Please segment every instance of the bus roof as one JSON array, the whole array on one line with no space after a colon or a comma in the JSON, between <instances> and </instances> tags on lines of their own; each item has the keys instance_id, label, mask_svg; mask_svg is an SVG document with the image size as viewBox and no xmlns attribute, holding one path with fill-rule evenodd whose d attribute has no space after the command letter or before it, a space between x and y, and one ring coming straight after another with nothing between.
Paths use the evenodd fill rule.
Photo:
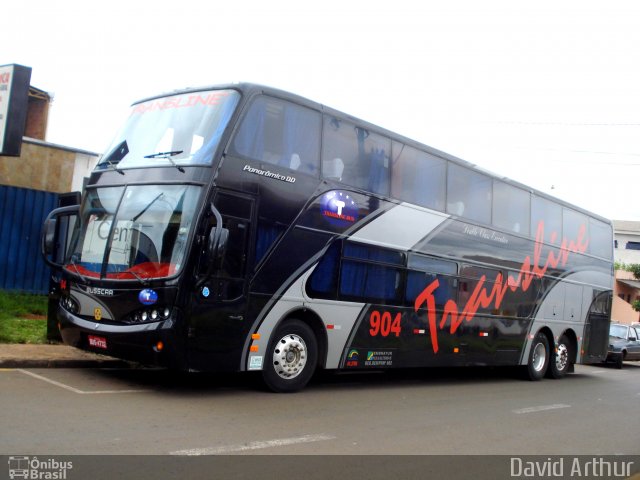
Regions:
<instances>
[{"instance_id":1,"label":"bus roof","mask_svg":"<svg viewBox=\"0 0 640 480\"><path fill-rule=\"evenodd\" d=\"M290 92L260 84L245 82L238 82L197 87L193 87L167 92L142 99L133 103L132 106L156 99L171 96L210 90L232 89L238 91L244 98L250 98L258 94L265 94L300 104L327 114L343 118L399 142L419 149L446 160L471 169L488 176L525 190L540 197L545 198L559 204L570 208L611 225L611 220L536 189L532 187L486 169L476 164L459 158L415 140L328 106Z\"/></svg>"}]
</instances>

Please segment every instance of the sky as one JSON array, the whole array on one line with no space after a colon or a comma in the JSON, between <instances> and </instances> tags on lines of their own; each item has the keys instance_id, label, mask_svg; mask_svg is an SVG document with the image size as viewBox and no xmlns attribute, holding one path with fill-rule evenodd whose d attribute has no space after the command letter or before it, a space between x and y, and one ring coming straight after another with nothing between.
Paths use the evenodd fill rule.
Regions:
<instances>
[{"instance_id":1,"label":"sky","mask_svg":"<svg viewBox=\"0 0 640 480\"><path fill-rule=\"evenodd\" d=\"M261 83L299 94L406 136L611 219L640 220L640 2L633 0L542 0L524 2L517 0L394 0L326 0L322 2L246 0L222 1L114 0L110 2L11 0L0 14L0 65L15 63L32 67L31 85L54 94L47 134L47 141L100 153L108 146L134 101L171 90L238 81Z\"/></svg>"}]
</instances>

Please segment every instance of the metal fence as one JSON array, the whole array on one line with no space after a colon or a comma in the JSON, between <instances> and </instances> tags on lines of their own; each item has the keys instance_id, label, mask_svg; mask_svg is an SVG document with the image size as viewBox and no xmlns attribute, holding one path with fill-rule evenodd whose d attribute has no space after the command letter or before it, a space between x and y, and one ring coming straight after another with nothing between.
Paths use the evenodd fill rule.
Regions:
<instances>
[{"instance_id":1,"label":"metal fence","mask_svg":"<svg viewBox=\"0 0 640 480\"><path fill-rule=\"evenodd\" d=\"M0 185L0 289L44 294L48 292L50 271L43 260L40 253L40 234L44 220L50 211L57 207L58 194L23 188Z\"/></svg>"}]
</instances>

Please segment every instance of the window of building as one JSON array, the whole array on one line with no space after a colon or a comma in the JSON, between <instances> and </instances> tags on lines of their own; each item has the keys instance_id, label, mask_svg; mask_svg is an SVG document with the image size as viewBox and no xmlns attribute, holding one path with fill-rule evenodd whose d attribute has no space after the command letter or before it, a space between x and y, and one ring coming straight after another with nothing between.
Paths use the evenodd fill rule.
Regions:
<instances>
[{"instance_id":1,"label":"window of building","mask_svg":"<svg viewBox=\"0 0 640 480\"><path fill-rule=\"evenodd\" d=\"M324 178L342 182L364 190L384 195L389 195L390 177L390 162L391 140L347 121L330 116L325 116L323 135L323 142L322 165Z\"/></svg>"},{"instance_id":2,"label":"window of building","mask_svg":"<svg viewBox=\"0 0 640 480\"><path fill-rule=\"evenodd\" d=\"M640 242L630 241L628 241L626 245L626 249L631 250L640 250Z\"/></svg>"},{"instance_id":3,"label":"window of building","mask_svg":"<svg viewBox=\"0 0 640 480\"><path fill-rule=\"evenodd\" d=\"M392 196L406 202L441 211L445 210L446 161L442 159L401 143L393 142L393 152L391 192Z\"/></svg>"},{"instance_id":4,"label":"window of building","mask_svg":"<svg viewBox=\"0 0 640 480\"><path fill-rule=\"evenodd\" d=\"M303 173L314 175L318 175L319 167L321 117L318 112L292 103L265 96L259 96L254 100L245 116L232 144L232 153L254 160L287 168Z\"/></svg>"}]
</instances>

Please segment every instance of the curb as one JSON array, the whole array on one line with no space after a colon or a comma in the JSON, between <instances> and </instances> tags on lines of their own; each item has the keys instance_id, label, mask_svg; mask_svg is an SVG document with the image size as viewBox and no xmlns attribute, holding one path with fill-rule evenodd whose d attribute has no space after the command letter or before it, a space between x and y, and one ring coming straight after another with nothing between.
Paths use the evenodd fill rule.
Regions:
<instances>
[{"instance_id":1,"label":"curb","mask_svg":"<svg viewBox=\"0 0 640 480\"><path fill-rule=\"evenodd\" d=\"M27 368L119 368L130 367L130 363L122 360L112 359L99 360L83 359L12 359L0 359L0 368L8 369Z\"/></svg>"},{"instance_id":2,"label":"curb","mask_svg":"<svg viewBox=\"0 0 640 480\"><path fill-rule=\"evenodd\" d=\"M0 368L6 369L27 368L117 368L128 367L132 364L124 360L92 353L61 344L0 344Z\"/></svg>"}]
</instances>

